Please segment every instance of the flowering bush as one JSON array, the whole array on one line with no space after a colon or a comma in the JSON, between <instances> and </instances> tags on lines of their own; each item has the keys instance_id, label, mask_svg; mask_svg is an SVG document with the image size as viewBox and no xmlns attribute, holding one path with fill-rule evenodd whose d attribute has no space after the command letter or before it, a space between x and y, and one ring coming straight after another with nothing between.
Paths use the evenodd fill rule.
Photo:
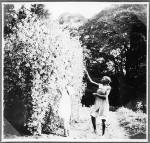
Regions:
<instances>
[{"instance_id":1,"label":"flowering bush","mask_svg":"<svg viewBox=\"0 0 150 143\"><path fill-rule=\"evenodd\" d=\"M17 97L22 99L28 108L28 115L27 125L29 130L34 134L41 134L42 127L46 127L46 123L50 123L49 127L51 131L55 130L58 123L57 117L57 113L59 102L61 96L60 92L64 83L69 84L74 88L75 94L71 97L72 105L72 120L78 120L78 108L84 88L84 84L82 82L83 73L84 69L82 48L79 41L78 37L70 37L69 32L65 30L60 28L58 24L55 23L50 20L39 20L32 18L27 17L27 18L18 23L14 30L13 34L6 38L4 42L4 72L5 76L4 82L5 90L4 95L9 103L10 98L10 94L9 90L18 87L21 92L14 96L13 99ZM10 89L9 83L13 81Z\"/></svg>"}]
</instances>

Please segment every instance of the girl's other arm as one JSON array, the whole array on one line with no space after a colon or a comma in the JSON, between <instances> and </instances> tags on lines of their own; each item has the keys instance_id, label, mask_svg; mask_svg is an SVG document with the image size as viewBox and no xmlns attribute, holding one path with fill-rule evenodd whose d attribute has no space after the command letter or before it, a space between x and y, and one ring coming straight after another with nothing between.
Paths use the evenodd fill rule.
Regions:
<instances>
[{"instance_id":1,"label":"girl's other arm","mask_svg":"<svg viewBox=\"0 0 150 143\"><path fill-rule=\"evenodd\" d=\"M101 95L97 93L93 93L94 96L98 96L103 99L106 99L106 96L105 95Z\"/></svg>"},{"instance_id":2,"label":"girl's other arm","mask_svg":"<svg viewBox=\"0 0 150 143\"><path fill-rule=\"evenodd\" d=\"M108 89L107 89L104 95L96 93L94 93L92 94L106 99L106 96L107 98L111 90L111 88L110 88Z\"/></svg>"},{"instance_id":3,"label":"girl's other arm","mask_svg":"<svg viewBox=\"0 0 150 143\"><path fill-rule=\"evenodd\" d=\"M104 95L109 96L111 89L111 87L106 90L106 94Z\"/></svg>"}]
</instances>

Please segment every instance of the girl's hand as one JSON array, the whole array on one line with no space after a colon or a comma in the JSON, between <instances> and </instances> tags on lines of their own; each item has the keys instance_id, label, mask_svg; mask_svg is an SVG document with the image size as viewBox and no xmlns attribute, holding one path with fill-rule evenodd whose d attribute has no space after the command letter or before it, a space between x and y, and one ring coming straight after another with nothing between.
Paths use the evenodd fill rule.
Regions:
<instances>
[{"instance_id":1,"label":"girl's hand","mask_svg":"<svg viewBox=\"0 0 150 143\"><path fill-rule=\"evenodd\" d=\"M94 96L98 95L96 94L98 93L93 93Z\"/></svg>"}]
</instances>

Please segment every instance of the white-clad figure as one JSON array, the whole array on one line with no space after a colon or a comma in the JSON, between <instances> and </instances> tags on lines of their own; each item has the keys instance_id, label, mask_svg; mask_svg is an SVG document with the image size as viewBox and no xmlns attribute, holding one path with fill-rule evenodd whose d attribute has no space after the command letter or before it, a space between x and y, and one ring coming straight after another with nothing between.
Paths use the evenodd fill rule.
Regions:
<instances>
[{"instance_id":1,"label":"white-clad figure","mask_svg":"<svg viewBox=\"0 0 150 143\"><path fill-rule=\"evenodd\" d=\"M59 117L63 119L64 123L64 136L69 136L70 132L70 126L71 110L71 96L73 95L74 91L72 87L73 86L65 85L64 85L61 94L62 92L62 96L60 100L58 114L59 112Z\"/></svg>"}]
</instances>

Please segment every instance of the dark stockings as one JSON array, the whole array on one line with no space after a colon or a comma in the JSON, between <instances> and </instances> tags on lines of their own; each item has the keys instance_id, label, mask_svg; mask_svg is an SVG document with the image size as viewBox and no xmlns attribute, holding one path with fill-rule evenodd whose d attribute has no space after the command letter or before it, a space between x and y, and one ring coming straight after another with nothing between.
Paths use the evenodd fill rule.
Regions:
<instances>
[{"instance_id":1,"label":"dark stockings","mask_svg":"<svg viewBox=\"0 0 150 143\"><path fill-rule=\"evenodd\" d=\"M94 130L95 132L96 130L96 118L92 116L91 117L92 122Z\"/></svg>"},{"instance_id":2,"label":"dark stockings","mask_svg":"<svg viewBox=\"0 0 150 143\"><path fill-rule=\"evenodd\" d=\"M107 120L103 119L102 120L102 135L106 134L105 133L105 127L106 129L105 121Z\"/></svg>"},{"instance_id":3,"label":"dark stockings","mask_svg":"<svg viewBox=\"0 0 150 143\"><path fill-rule=\"evenodd\" d=\"M102 119L102 135L106 134L105 133L106 124L105 126L105 124L106 120L104 119ZM92 122L94 130L95 132L96 130L96 118L92 116L91 117Z\"/></svg>"}]
</instances>

